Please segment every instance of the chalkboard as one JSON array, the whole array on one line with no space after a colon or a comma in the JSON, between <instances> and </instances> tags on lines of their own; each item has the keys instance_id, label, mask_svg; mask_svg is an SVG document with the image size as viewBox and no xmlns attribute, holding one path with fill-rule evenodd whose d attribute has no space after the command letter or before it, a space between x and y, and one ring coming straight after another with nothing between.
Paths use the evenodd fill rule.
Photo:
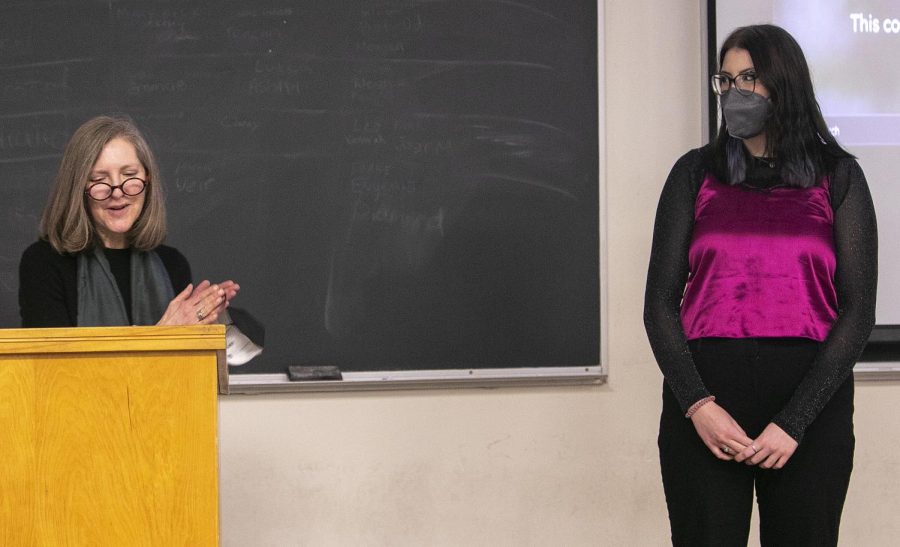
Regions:
<instances>
[{"instance_id":1,"label":"chalkboard","mask_svg":"<svg viewBox=\"0 0 900 547\"><path fill-rule=\"evenodd\" d=\"M0 326L18 327L17 268L21 251L36 238L37 222L65 143L78 124L99 113L127 113L139 124L158 155L169 208L170 243L187 255L197 279L235 279L243 287L234 304L250 311L266 326L265 354L232 372L283 372L288 365L336 365L346 371L578 366L599 364L599 315L597 3L591 0L451 1L386 0L226 1L104 1L11 3L0 8Z\"/></svg>"}]
</instances>

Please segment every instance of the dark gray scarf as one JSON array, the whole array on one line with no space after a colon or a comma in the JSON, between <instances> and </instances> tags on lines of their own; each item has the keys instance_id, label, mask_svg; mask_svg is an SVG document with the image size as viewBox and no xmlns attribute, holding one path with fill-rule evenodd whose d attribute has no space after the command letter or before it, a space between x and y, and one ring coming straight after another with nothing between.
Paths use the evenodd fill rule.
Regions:
<instances>
[{"instance_id":1,"label":"dark gray scarf","mask_svg":"<svg viewBox=\"0 0 900 547\"><path fill-rule=\"evenodd\" d=\"M77 258L78 274L78 303L77 326L126 326L130 324L124 302L103 250L98 247L90 251L80 253ZM174 291L168 274L159 256L153 251L146 252L133 250L131 254L130 267L131 292L133 325L153 325L157 323L174 297Z\"/></svg>"}]
</instances>

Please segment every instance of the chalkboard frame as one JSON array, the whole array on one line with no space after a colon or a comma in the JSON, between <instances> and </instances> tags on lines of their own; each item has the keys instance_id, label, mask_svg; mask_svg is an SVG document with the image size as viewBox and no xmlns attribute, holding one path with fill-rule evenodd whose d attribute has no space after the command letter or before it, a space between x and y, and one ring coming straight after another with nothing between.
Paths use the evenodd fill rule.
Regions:
<instances>
[{"instance_id":1,"label":"chalkboard frame","mask_svg":"<svg viewBox=\"0 0 900 547\"><path fill-rule=\"evenodd\" d=\"M303 392L341 392L432 389L571 386L578 385L601 385L607 382L605 367L600 365L592 367L473 369L402 371L345 372L341 380L290 381L286 374L231 374L224 395L248 395L270 393Z\"/></svg>"}]
</instances>

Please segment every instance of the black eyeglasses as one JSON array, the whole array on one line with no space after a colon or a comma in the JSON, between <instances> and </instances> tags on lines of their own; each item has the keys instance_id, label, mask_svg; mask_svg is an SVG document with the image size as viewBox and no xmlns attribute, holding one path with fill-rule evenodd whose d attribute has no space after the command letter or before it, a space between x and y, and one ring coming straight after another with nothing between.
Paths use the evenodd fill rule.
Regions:
<instances>
[{"instance_id":1,"label":"black eyeglasses","mask_svg":"<svg viewBox=\"0 0 900 547\"><path fill-rule=\"evenodd\" d=\"M112 195L115 189L120 189L125 196L136 196L142 193L148 183L142 179L137 177L133 177L127 179L120 184L114 186L107 183L100 182L92 184L85 190L85 194L95 201L103 201L109 199Z\"/></svg>"},{"instance_id":2,"label":"black eyeglasses","mask_svg":"<svg viewBox=\"0 0 900 547\"><path fill-rule=\"evenodd\" d=\"M721 73L712 76L711 81L713 90L715 94L721 96L733 88L737 90L740 95L748 96L754 92L756 83L758 78L755 72L747 71L739 74L733 78Z\"/></svg>"}]
</instances>

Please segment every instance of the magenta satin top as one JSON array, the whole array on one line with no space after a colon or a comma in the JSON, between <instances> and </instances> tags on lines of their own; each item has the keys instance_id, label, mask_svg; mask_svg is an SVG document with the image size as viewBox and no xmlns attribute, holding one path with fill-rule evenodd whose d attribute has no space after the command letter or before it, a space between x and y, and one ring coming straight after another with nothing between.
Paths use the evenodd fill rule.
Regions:
<instances>
[{"instance_id":1,"label":"magenta satin top","mask_svg":"<svg viewBox=\"0 0 900 547\"><path fill-rule=\"evenodd\" d=\"M833 218L827 178L820 185L809 189L784 187L761 190L723 184L708 174L700 187L695 206L695 221L689 253L690 276L686 286L681 309L682 326L689 340L705 337L743 338L750 337L801 337L823 342L837 316L837 297L834 282L836 263L833 233Z\"/></svg>"}]
</instances>

